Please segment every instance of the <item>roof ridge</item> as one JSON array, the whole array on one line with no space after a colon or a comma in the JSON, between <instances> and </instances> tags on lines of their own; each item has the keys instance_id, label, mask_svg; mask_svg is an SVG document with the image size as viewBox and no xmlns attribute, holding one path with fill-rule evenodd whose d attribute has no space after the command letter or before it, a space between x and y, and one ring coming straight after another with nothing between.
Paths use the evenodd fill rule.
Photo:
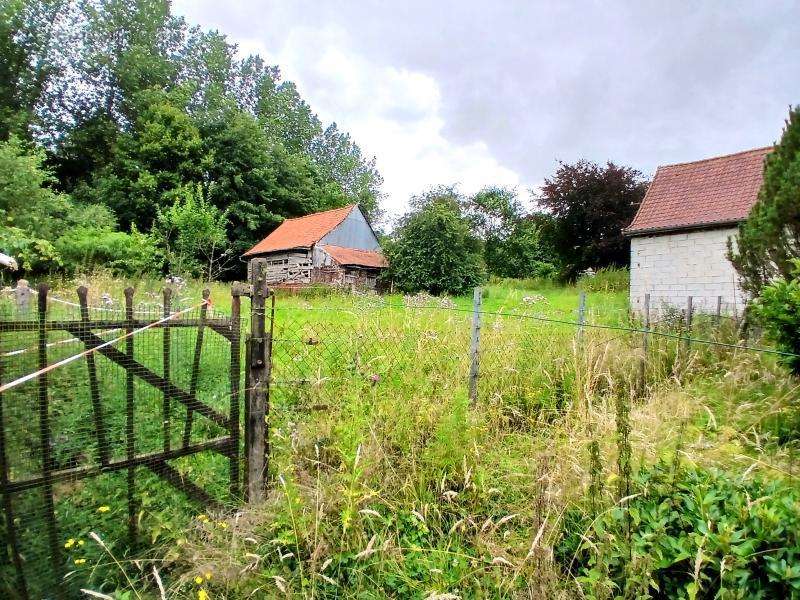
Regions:
<instances>
[{"instance_id":1,"label":"roof ridge","mask_svg":"<svg viewBox=\"0 0 800 600\"><path fill-rule=\"evenodd\" d=\"M732 153L725 154L698 160L667 164L658 166L657 170L661 168L683 166L708 162L729 158L745 154L760 152L767 150L771 150L775 148L774 144L770 145Z\"/></svg>"},{"instance_id":2,"label":"roof ridge","mask_svg":"<svg viewBox=\"0 0 800 600\"><path fill-rule=\"evenodd\" d=\"M351 210L358 205L354 203L345 206L334 208L295 217L286 218L281 224L290 221L294 221L304 219L311 217L315 217L329 213L337 211L341 211L345 209L349 209Z\"/></svg>"}]
</instances>

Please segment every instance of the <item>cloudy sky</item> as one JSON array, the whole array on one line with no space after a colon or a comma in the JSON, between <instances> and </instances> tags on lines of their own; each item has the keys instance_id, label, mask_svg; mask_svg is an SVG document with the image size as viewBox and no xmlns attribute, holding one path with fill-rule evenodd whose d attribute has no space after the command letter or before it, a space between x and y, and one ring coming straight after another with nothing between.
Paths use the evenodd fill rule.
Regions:
<instances>
[{"instance_id":1,"label":"cloudy sky","mask_svg":"<svg viewBox=\"0 0 800 600\"><path fill-rule=\"evenodd\" d=\"M281 67L322 119L351 132L364 151L375 155L385 180L386 208L396 214L404 209L409 196L437 183L457 183L468 193L490 184L516 186L524 193L554 171L556 161L609 160L636 167L650 177L658 164L688 161L767 145L778 139L789 104L800 104L800 2L641 2L488 2L484 0L378 2L231 0L175 0L174 9L193 23L223 31L245 53L258 53Z\"/></svg>"}]
</instances>

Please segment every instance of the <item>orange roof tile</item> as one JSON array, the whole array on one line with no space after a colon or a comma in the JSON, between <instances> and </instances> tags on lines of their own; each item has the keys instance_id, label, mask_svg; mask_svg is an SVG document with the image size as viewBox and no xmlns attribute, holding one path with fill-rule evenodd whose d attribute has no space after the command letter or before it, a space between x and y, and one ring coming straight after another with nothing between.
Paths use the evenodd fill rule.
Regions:
<instances>
[{"instance_id":1,"label":"orange roof tile","mask_svg":"<svg viewBox=\"0 0 800 600\"><path fill-rule=\"evenodd\" d=\"M370 251L343 247L332 245L319 246L336 261L341 265L352 265L368 267L381 268L389 266L381 251Z\"/></svg>"},{"instance_id":2,"label":"orange roof tile","mask_svg":"<svg viewBox=\"0 0 800 600\"><path fill-rule=\"evenodd\" d=\"M250 256L269 252L299 248L306 248L310 247L343 222L356 205L352 204L344 207L316 213L300 217L287 219L278 226L273 232L246 252L243 256Z\"/></svg>"},{"instance_id":3,"label":"orange roof tile","mask_svg":"<svg viewBox=\"0 0 800 600\"><path fill-rule=\"evenodd\" d=\"M763 178L763 165L765 157L774 148L771 146L698 161L659 167L631 224L624 232L629 235L638 235L651 232L687 229L733 223L744 220L757 199Z\"/></svg>"}]
</instances>

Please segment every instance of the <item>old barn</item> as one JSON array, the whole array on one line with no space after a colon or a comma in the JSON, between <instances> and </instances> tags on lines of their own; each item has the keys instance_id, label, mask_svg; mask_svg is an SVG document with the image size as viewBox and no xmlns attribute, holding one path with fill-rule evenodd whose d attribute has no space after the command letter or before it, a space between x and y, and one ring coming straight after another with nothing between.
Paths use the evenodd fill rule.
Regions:
<instances>
[{"instance_id":1,"label":"old barn","mask_svg":"<svg viewBox=\"0 0 800 600\"><path fill-rule=\"evenodd\" d=\"M322 283L332 285L375 289L378 276L387 265L375 233L358 205L350 205L345 207L285 220L274 231L243 255L248 259L248 272L258 261L265 264L268 284L289 286Z\"/></svg>"},{"instance_id":2,"label":"old barn","mask_svg":"<svg viewBox=\"0 0 800 600\"><path fill-rule=\"evenodd\" d=\"M633 311L643 310L645 294L650 294L650 304L656 311L665 305L685 308L688 296L692 296L693 307L704 312L716 312L718 302L723 313L738 313L743 308L745 299L739 285L736 271L726 257L728 239L736 234L738 224L745 219L756 200L762 183L764 159L773 147L767 147L693 162L659 167L636 215L625 233L631 237L630 282L630 304Z\"/></svg>"}]
</instances>

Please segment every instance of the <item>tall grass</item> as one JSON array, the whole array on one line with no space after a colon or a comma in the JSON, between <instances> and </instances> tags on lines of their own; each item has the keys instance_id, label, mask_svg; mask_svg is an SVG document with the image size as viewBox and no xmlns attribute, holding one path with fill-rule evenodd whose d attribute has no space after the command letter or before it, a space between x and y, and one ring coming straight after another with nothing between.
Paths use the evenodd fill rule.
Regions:
<instances>
[{"instance_id":1,"label":"tall grass","mask_svg":"<svg viewBox=\"0 0 800 600\"><path fill-rule=\"evenodd\" d=\"M479 402L471 408L467 399L470 299L453 298L454 311L433 300L422 306L404 307L402 297L343 296L277 298L270 421L271 441L270 489L266 502L227 513L201 515L151 551L159 559L124 565L139 591L156 589L151 566L157 566L169 597L180 598L207 591L215 598L270 597L293 594L305 597L501 597L563 598L613 593L612 569L594 583L580 580L563 545L563 534L590 512L595 519L633 491L631 480L641 467L675 455L676 439L684 440L680 454L695 464L733 470L748 478L758 475L793 482L792 434L784 426L796 412L797 385L772 358L734 350L693 345L687 353L674 339L652 336L644 368L644 390L640 389L641 335L588 328L578 345L573 325L537 321L529 315L574 320L578 294L574 288L533 289L489 286L481 335ZM589 294L589 321L618 323L626 312L626 293L603 291ZM612 548L600 539L588 538L599 556L610 556ZM731 341L736 331L716 328L706 333ZM644 569L632 552L629 569Z\"/></svg>"}]
</instances>

